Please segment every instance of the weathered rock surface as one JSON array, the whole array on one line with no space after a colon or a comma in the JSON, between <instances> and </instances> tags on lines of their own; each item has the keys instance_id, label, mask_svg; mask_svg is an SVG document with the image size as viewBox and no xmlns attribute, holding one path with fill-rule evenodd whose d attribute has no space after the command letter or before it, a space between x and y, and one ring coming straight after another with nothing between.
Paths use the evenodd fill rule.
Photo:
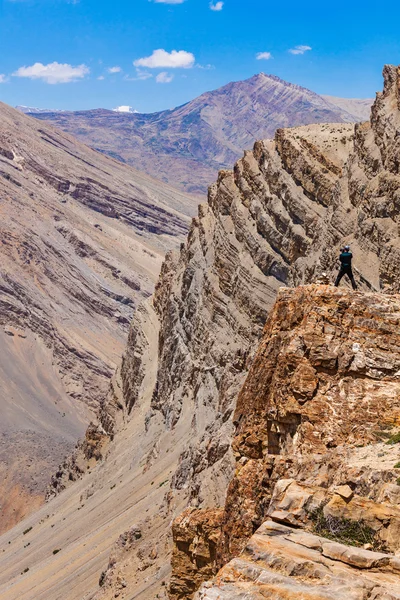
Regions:
<instances>
[{"instance_id":1,"label":"weathered rock surface","mask_svg":"<svg viewBox=\"0 0 400 600\"><path fill-rule=\"evenodd\" d=\"M203 581L210 579L216 572L217 567L216 558L216 550L220 535L223 513L223 509L210 509L200 510L189 508L180 515L173 523L172 529L174 548L171 560L172 571L173 575L169 587L169 597L175 600L186 598L195 592Z\"/></svg>"},{"instance_id":2,"label":"weathered rock surface","mask_svg":"<svg viewBox=\"0 0 400 600\"><path fill-rule=\"evenodd\" d=\"M187 230L193 199L88 148L73 138L0 103L0 381L1 391L0 532L42 503L45 486L60 462L71 450L107 391L110 378L121 358L133 312L138 302L152 293L164 251L178 244Z\"/></svg>"},{"instance_id":3,"label":"weathered rock surface","mask_svg":"<svg viewBox=\"0 0 400 600\"><path fill-rule=\"evenodd\" d=\"M236 456L237 468L227 496L220 552L221 560L237 555L246 541L267 514L276 520L300 526L310 522L309 512L325 503L325 514L357 521L363 519L377 531L392 552L400 549L395 540L399 525L400 511L389 504L380 506L371 500L378 498L385 484L397 482L396 464L399 451L395 448L390 468L379 469L373 460L358 470L350 467L349 450L359 445L376 444L382 431L396 431L400 424L399 368L400 342L398 323L400 316L400 297L379 294L347 292L326 286L306 286L291 290L281 290L266 325L262 341L238 400L234 417L237 427L232 445ZM347 486L333 494L335 486ZM296 479L296 484L291 485L290 477ZM302 481L308 485L302 488L298 484ZM376 454L383 450L375 445Z\"/></svg>"},{"instance_id":4,"label":"weathered rock surface","mask_svg":"<svg viewBox=\"0 0 400 600\"><path fill-rule=\"evenodd\" d=\"M194 596L195 600L224 600L273 598L277 600L368 600L372 599L393 600L400 598L400 562L392 556L333 543L328 540L267 520L251 538L242 554L227 564L218 574L213 582L205 583Z\"/></svg>"},{"instance_id":5,"label":"weathered rock surface","mask_svg":"<svg viewBox=\"0 0 400 600\"><path fill-rule=\"evenodd\" d=\"M210 189L208 205L200 205L198 218L194 219L186 245L177 258L169 257L161 274L154 301L161 323L157 382L152 401L153 408L163 414L167 427L173 427L186 410L193 414L191 446L182 453L180 467L173 480L174 489L188 490L194 504L220 505L231 466L230 441L232 433L232 411L266 319L281 284L296 285L312 280L323 270L332 280L335 276L337 255L344 241L351 242L355 255L356 278L361 289L398 289L400 282L398 263L388 259L395 256L398 243L397 216L379 218L375 211L378 182L387 177L392 181L391 193L395 195L400 179L381 165L360 198L356 189L363 176L358 142L353 140L353 125L313 126L278 131L274 142L257 142L253 153L246 153L233 172L221 172L217 184ZM305 402L314 395L317 387L316 371L335 367L337 356L332 349L329 359L321 348L322 356L298 365L293 392ZM385 71L385 93L377 96L369 138L374 137L378 122L387 113L393 121L393 97L397 97L397 69L389 66ZM366 374L376 370L377 378L386 365L368 354ZM375 153L377 147L371 140L365 152ZM388 147L396 143L389 137L384 146ZM361 356L356 358L352 368L356 369ZM296 417L291 427L296 429Z\"/></svg>"},{"instance_id":6,"label":"weathered rock surface","mask_svg":"<svg viewBox=\"0 0 400 600\"><path fill-rule=\"evenodd\" d=\"M216 178L218 170L228 168L242 155L243 150L252 147L256 139L272 138L277 128L331 122L341 123L369 120L372 100L361 101L322 97L309 90L282 80L275 76L260 73L245 81L233 82L216 90L206 93L186 104L174 109L152 114L124 114L102 109L72 112L62 111L32 113L36 118L47 121L76 136L87 144L188 192L205 193L211 181Z\"/></svg>"},{"instance_id":7,"label":"weathered rock surface","mask_svg":"<svg viewBox=\"0 0 400 600\"><path fill-rule=\"evenodd\" d=\"M271 445L282 453L265 453L262 423L263 406L254 401L254 413L242 409L241 423L232 422L237 398L256 353L266 320L280 287L311 282L324 270L332 282L339 248L345 241L353 244L356 278L361 290L398 290L396 186L400 185L396 166L397 68L385 69L385 92L376 99L372 123L353 129L353 125L315 126L279 131L275 140L260 142L238 162L233 173L224 171L210 191L208 205L202 205L180 253L168 254L153 300L138 309L123 363L114 380L112 392L102 407L101 422L110 439L106 459L48 504L35 518L54 512L65 518L53 532L45 522L32 533L32 548L20 547L21 528L38 522L31 518L0 540L0 592L6 600L32 598L32 588L44 600L54 598L55 590L66 599L89 595L108 600L117 592L121 597L144 599L164 593L171 553L170 522L190 504L204 509L224 506L228 484L232 480L225 512L231 511L233 530L220 552L224 560L241 549L266 515L276 480L285 478L317 488L348 485L358 495L378 503L395 503L395 445L386 461L371 461L370 449L351 448L331 412L322 381L332 382L333 401L337 412L348 387L350 393L343 428L357 446L358 435L346 424L359 402L375 409L361 415L367 442L374 440L371 431L383 414L373 402L375 392L389 411L392 426L395 414L396 354L398 296L363 295L334 290L326 286L288 291L306 301L307 289L322 303L313 320L323 330L310 331L314 354L300 356L308 340L300 341L287 355L295 358L296 377L281 383L291 395L287 409L276 385L278 406L288 418L279 430L271 427ZM108 566L112 542L136 523L143 536L108 572L107 585L97 588L100 573ZM289 333L307 311L307 305L296 308L278 328ZM292 452L299 426L308 451L295 464ZM324 436L321 415L312 413L315 399L326 411L333 434ZM365 366L355 360L358 331L365 331ZM373 346L375 355L368 352L370 326L392 349ZM69 562L50 555L54 543L75 560ZM231 447L234 425L245 428L238 430L237 464ZM246 419L255 419L253 440L246 430ZM318 434L314 441L305 420L310 419ZM390 309L387 321L379 322L379 315ZM384 450L372 444L372 456ZM349 350L343 354L343 364L337 361L341 349ZM282 424L278 413L268 417ZM31 570L21 579L20 574L28 565ZM348 470L342 468L344 457L348 458ZM138 568L146 564L145 577ZM328 310L341 299L339 308ZM339 383L343 372L347 383ZM276 364L287 374L277 357Z\"/></svg>"}]
</instances>

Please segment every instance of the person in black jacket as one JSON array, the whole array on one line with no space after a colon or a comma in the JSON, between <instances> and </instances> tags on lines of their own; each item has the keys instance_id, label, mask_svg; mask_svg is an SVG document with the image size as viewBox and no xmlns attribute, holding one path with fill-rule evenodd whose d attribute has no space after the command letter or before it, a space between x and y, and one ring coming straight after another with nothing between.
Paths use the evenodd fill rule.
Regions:
<instances>
[{"instance_id":1,"label":"person in black jacket","mask_svg":"<svg viewBox=\"0 0 400 600\"><path fill-rule=\"evenodd\" d=\"M351 263L353 255L352 254L349 246L345 246L341 252L339 259L341 264L340 268L335 284L336 288L338 286L343 276L346 275L348 276L352 284L353 290L356 290L357 288L353 275Z\"/></svg>"}]
</instances>

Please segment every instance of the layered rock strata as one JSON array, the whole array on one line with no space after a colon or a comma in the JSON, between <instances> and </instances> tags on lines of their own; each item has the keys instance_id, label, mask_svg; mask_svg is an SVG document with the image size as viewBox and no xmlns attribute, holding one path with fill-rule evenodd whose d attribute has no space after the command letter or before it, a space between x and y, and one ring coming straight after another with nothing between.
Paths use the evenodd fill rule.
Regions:
<instances>
[{"instance_id":1,"label":"layered rock strata","mask_svg":"<svg viewBox=\"0 0 400 600\"><path fill-rule=\"evenodd\" d=\"M394 600L400 599L400 559L389 555L350 547L271 521L266 521L250 539L240 557L232 560L220 571L214 582L205 583L194 596L195 600L228 600L272 598L276 600L296 600L303 598L314 600Z\"/></svg>"},{"instance_id":2,"label":"layered rock strata","mask_svg":"<svg viewBox=\"0 0 400 600\"><path fill-rule=\"evenodd\" d=\"M186 233L195 200L86 147L73 138L0 103L0 382L2 394L0 484L0 532L11 525L42 501L46 484L64 456L69 453L106 395L110 378L119 362L126 343L130 320L137 304L152 293L165 250L177 245Z\"/></svg>"},{"instance_id":3,"label":"layered rock strata","mask_svg":"<svg viewBox=\"0 0 400 600\"><path fill-rule=\"evenodd\" d=\"M301 412L288 412L288 419L271 426L271 450L288 447L265 457L255 402L254 411L243 416L256 423L253 446L250 433L231 447L235 427L245 427L246 419L233 418L237 397L253 362L266 320L280 287L308 282L325 270L332 281L340 246L346 242L354 247L356 280L363 293L374 289L396 291L400 281L395 257L398 240L396 203L396 123L399 72L395 67L385 68L385 90L376 100L371 124L360 126L312 126L278 132L275 140L260 142L237 163L233 172L221 172L217 183L211 187L207 205L202 205L180 253L171 252L164 265L154 299L138 310L126 355L103 413L110 440L106 460L47 505L63 515L74 515L73 525L62 522L53 541L76 557L74 565L66 564L61 574L59 558L48 559L49 535L43 523L32 537L47 540L40 554L18 547L20 529L13 530L12 548L1 558L0 592L7 598L30 598L30 585L35 582L44 600L56 591L68 599L87 592L108 600L117 592L122 597L146 598L165 593L171 547L169 524L189 503L205 509L224 506L227 488L232 480L225 511L232 514L232 525L243 516L236 530L229 531L228 519L224 517L224 535L219 553L223 561L241 550L267 513L274 478L289 478L317 489L345 483L347 470L328 469L316 462L315 453L289 470L290 449L299 426L307 448L315 441L306 424L306 417L316 424L316 450L330 444L318 416L307 412L325 388L315 387L315 378L339 385L334 349L311 358L322 362L297 373L297 384L284 380ZM330 335L339 337L342 313L362 322L367 329L369 319L380 334L391 338L398 298L374 294L356 311L360 296L322 288L292 290L307 302L306 293L330 297L333 306L343 295L342 303L318 335L328 343ZM376 469L351 446L350 451L354 468L366 461L365 486L353 490L356 495L380 504L385 502L375 478L388 482L387 497L395 492L396 445L386 463ZM382 403L390 403L389 393L395 385L395 347L387 380L384 362L371 366L369 353L364 348L366 372L345 382L357 401L366 384L369 399L375 392L373 386L382 384ZM142 532L141 540L131 540L118 554L120 563L108 565L111 541L134 525ZM342 464L342 436L332 417L332 465ZM367 432L377 421L367 412L362 418ZM267 477L265 491L253 484L265 470ZM19 575L28 559L34 571L20 580ZM346 371L356 350L349 344L348 361L339 366ZM102 587L97 589L99 573L109 565ZM390 309L388 322L379 323L378 315ZM343 336L352 339L351 327L344 322ZM254 456L241 455L241 444L255 452ZM375 380L369 369L384 373ZM293 311L300 317L308 304ZM295 316L286 318L295 327ZM79 526L90 532L84 537ZM390 447L382 444L379 453Z\"/></svg>"}]
</instances>

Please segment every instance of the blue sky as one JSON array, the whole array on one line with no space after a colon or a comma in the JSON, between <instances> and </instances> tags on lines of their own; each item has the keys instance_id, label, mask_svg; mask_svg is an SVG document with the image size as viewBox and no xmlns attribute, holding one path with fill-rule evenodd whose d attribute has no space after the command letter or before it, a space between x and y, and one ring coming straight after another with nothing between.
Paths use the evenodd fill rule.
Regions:
<instances>
[{"instance_id":1,"label":"blue sky","mask_svg":"<svg viewBox=\"0 0 400 600\"><path fill-rule=\"evenodd\" d=\"M6 103L63 109L114 108L120 106L130 106L142 113L171 108L230 81L248 78L260 71L273 74L321 93L347 97L372 97L382 86L381 72L384 63L400 63L400 4L391 0L374 4L353 0L330 2L312 1L226 0L222 2L203 0L121 0L114 2L99 0L0 0L0 99Z\"/></svg>"}]
</instances>

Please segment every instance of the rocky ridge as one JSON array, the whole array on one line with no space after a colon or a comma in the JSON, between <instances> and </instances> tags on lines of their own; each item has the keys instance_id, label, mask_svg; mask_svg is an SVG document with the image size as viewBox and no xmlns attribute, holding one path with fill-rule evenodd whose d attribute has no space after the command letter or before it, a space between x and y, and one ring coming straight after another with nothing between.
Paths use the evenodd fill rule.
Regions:
<instances>
[{"instance_id":1,"label":"rocky ridge","mask_svg":"<svg viewBox=\"0 0 400 600\"><path fill-rule=\"evenodd\" d=\"M174 109L152 114L123 114L103 109L71 112L63 111L31 113L37 118L51 123L97 149L188 192L202 194L206 193L209 183L215 179L219 169L228 168L241 156L244 149L251 148L256 140L273 137L277 128L298 126L313 123L343 123L369 119L371 100L348 100L322 97L303 87L289 83L275 76L261 73L244 81L232 82L216 90L205 93L184 105Z\"/></svg>"},{"instance_id":2,"label":"rocky ridge","mask_svg":"<svg viewBox=\"0 0 400 600\"><path fill-rule=\"evenodd\" d=\"M2 396L0 484L0 531L4 530L43 501L45 487L63 457L70 452L107 392L109 381L119 361L126 342L130 322L136 305L152 293L165 250L177 245L186 232L195 200L86 147L72 138L5 105L0 103L0 341L1 345L0 376Z\"/></svg>"},{"instance_id":3,"label":"rocky ridge","mask_svg":"<svg viewBox=\"0 0 400 600\"><path fill-rule=\"evenodd\" d=\"M223 562L242 549L266 509L251 486L251 465L266 468L261 458L240 456L240 473L245 476L247 462L250 475L249 492L234 479L239 449L231 445L235 430L234 415L237 397L253 362L266 320L280 287L310 282L325 270L332 281L341 244L350 243L355 254L356 281L363 292L378 290L375 299L391 299L381 292L396 293L400 280L396 258L398 239L396 206L398 183L396 123L399 117L398 96L399 69L385 67L385 91L377 96L370 124L310 126L278 131L274 140L261 141L237 163L233 172L223 171L210 191L207 205L201 205L180 253L171 252L164 264L154 298L136 312L124 361L114 380L113 391L104 404L101 417L104 430L110 432L106 458L94 470L50 502L46 508L61 518L56 531L36 522L42 511L11 532L11 548L1 558L0 592L7 598L29 598L34 585L44 600L56 591L67 598L96 592L96 598L165 596L171 543L168 523L186 507L210 509L224 507L228 485L233 518L243 510L243 529L229 534L226 518L218 554ZM216 536L210 530L201 543L190 550L192 556L175 556L174 563L183 565L186 580L191 562L201 562L207 575L216 565L207 565ZM43 542L39 553L18 546L23 526L36 523L32 541ZM51 545L55 543L67 553L74 548L75 565L48 558ZM184 545L190 545L190 533L182 530L185 522L198 535L202 518L193 513L178 529ZM283 454L276 458L276 470L296 483L298 474L287 471ZM109 559L111 539L115 539L126 531ZM21 581L19 574L29 561L32 570ZM174 573L175 586L185 593L178 574ZM140 528L141 538L129 533L132 526ZM393 468L385 468L389 483L393 482ZM305 496L322 485L315 480ZM298 422L289 423L288 441ZM376 488L373 503L383 503ZM97 588L99 573L104 569L101 588ZM263 446L255 435L255 452ZM240 494L241 489L250 495L247 503ZM335 292L351 300L351 292ZM310 382L305 376L305 399ZM264 504L273 496L268 488ZM74 514L73 523L61 520ZM275 431L275 444L279 444L279 431Z\"/></svg>"}]
</instances>

